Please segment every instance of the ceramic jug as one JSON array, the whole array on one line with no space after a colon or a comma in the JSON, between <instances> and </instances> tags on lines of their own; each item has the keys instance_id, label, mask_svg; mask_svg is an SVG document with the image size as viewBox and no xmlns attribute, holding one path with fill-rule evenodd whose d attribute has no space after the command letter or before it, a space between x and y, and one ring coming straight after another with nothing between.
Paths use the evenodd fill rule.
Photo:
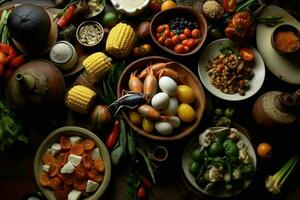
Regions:
<instances>
[{"instance_id":1,"label":"ceramic jug","mask_svg":"<svg viewBox=\"0 0 300 200\"><path fill-rule=\"evenodd\" d=\"M253 107L253 117L255 122L263 127L267 129L274 129L278 127L283 127L289 125L293 123L297 120L298 116L298 110L300 103L299 104L300 96L300 89L292 94L285 92L275 91L271 91L267 92L258 98L255 103Z\"/></svg>"}]
</instances>

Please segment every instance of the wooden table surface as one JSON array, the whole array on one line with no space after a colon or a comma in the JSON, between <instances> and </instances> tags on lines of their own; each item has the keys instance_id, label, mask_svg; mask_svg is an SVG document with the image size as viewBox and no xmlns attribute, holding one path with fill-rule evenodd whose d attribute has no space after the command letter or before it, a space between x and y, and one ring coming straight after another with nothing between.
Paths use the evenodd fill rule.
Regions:
<instances>
[{"instance_id":1,"label":"wooden table surface","mask_svg":"<svg viewBox=\"0 0 300 200\"><path fill-rule=\"evenodd\" d=\"M252 107L255 100L263 93L270 90L279 90L292 92L300 86L285 83L275 77L271 72L267 70L267 76L263 88L253 97L245 101L236 103L220 102L224 104L236 107L236 116L238 116L235 120L249 131L254 147L266 138L270 138L276 148L280 146L280 151L274 152L276 156L272 159L265 161L258 160L258 169L254 179L250 187L239 195L231 199L243 200L264 199L262 200L275 199L300 200L300 169L298 168L292 176L288 180L282 195L276 197L269 194L264 187L264 181L267 175L272 174L277 171L295 150L295 147L299 146L299 142L291 140L283 135L281 131L267 132L260 129L254 125L252 117ZM15 144L4 152L0 152L0 200L20 200L24 194L36 191L38 191L33 174L33 161L35 153L40 143L46 135L56 128L65 125L81 125L75 120L70 120L70 114L63 107L60 113L48 113L46 123L40 124L38 122L30 124L28 130L31 140L30 145L22 144ZM189 137L177 142L154 144L166 146L169 151L169 159L158 170L158 183L152 190L149 195L149 199L158 200L176 200L213 199L204 196L195 191L187 182L183 175L181 168L181 158L183 150L188 141L201 132L207 126L202 122L197 131ZM119 167L112 169L112 178L110 185L103 198L106 200L126 200L125 190L126 186L126 171L128 163L124 162ZM188 60L183 58L170 57L188 66L197 74L196 69L198 59L200 52ZM54 3L49 0L15 0L8 3L34 3L42 6L48 8L54 7ZM294 134L299 134L300 126L297 125L285 131L286 133L294 131ZM216 100L205 91L209 102L215 103ZM159 50L157 54L164 55ZM149 144L154 145L150 140ZM30 127L32 124L32 132ZM297 129L297 131L292 130Z\"/></svg>"}]
</instances>

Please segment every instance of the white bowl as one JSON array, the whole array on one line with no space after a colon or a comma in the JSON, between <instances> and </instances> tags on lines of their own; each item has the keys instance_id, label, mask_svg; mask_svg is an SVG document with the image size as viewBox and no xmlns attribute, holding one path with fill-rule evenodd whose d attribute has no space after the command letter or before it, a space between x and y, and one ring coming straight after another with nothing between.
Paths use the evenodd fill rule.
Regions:
<instances>
[{"instance_id":1,"label":"white bowl","mask_svg":"<svg viewBox=\"0 0 300 200\"><path fill-rule=\"evenodd\" d=\"M198 73L201 80L203 84L207 89L210 92L217 97L218 97L225 100L232 101L238 101L246 99L254 95L261 87L264 81L265 75L265 66L262 58L256 49L252 47L249 45L253 50L255 54L255 56L253 66L254 77L249 81L250 85L249 89L247 90L246 91L244 96L242 96L238 93L232 94L226 94L221 91L211 84L209 76L207 71L206 68L207 65L209 60L214 58L215 57L220 54L220 53L219 49L221 44L229 42L231 40L223 38L225 39L220 39L215 41L211 43L205 48L201 54L198 64Z\"/></svg>"},{"instance_id":2,"label":"white bowl","mask_svg":"<svg viewBox=\"0 0 300 200\"><path fill-rule=\"evenodd\" d=\"M114 8L120 12L124 13L130 16L134 16L139 14L144 11L144 10L147 6L150 1L151 0L144 0L141 5L135 6L130 6L126 4L127 3L132 3L136 1L134 0L111 0L112 5L113 3ZM127 2L125 4L122 2Z\"/></svg>"}]
</instances>

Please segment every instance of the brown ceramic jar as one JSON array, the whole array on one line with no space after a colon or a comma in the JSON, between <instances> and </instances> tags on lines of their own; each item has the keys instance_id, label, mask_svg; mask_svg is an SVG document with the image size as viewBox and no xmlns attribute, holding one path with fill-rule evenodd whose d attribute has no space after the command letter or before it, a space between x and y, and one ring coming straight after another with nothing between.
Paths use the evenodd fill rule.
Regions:
<instances>
[{"instance_id":1,"label":"brown ceramic jar","mask_svg":"<svg viewBox=\"0 0 300 200\"><path fill-rule=\"evenodd\" d=\"M253 117L255 122L259 125L267 129L274 129L278 127L283 127L289 125L293 123L297 120L297 116L296 107L298 100L297 92L290 94L285 92L275 91L271 91L264 94L257 99L254 105L253 110Z\"/></svg>"}]
</instances>

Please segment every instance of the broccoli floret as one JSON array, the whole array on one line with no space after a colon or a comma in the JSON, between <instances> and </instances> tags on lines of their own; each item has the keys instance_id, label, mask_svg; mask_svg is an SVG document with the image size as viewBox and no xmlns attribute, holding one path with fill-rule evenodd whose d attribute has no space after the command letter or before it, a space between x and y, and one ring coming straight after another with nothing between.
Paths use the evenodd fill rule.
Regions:
<instances>
[{"instance_id":1,"label":"broccoli floret","mask_svg":"<svg viewBox=\"0 0 300 200\"><path fill-rule=\"evenodd\" d=\"M224 151L225 149L225 154L228 156L234 157L238 157L239 155L239 150L236 144L233 140L229 139L228 139L224 141L223 145Z\"/></svg>"},{"instance_id":2,"label":"broccoli floret","mask_svg":"<svg viewBox=\"0 0 300 200\"><path fill-rule=\"evenodd\" d=\"M254 174L255 170L255 167L252 165L244 165L243 167L242 165L241 172L243 177L248 178L246 177L250 177Z\"/></svg>"}]
</instances>

